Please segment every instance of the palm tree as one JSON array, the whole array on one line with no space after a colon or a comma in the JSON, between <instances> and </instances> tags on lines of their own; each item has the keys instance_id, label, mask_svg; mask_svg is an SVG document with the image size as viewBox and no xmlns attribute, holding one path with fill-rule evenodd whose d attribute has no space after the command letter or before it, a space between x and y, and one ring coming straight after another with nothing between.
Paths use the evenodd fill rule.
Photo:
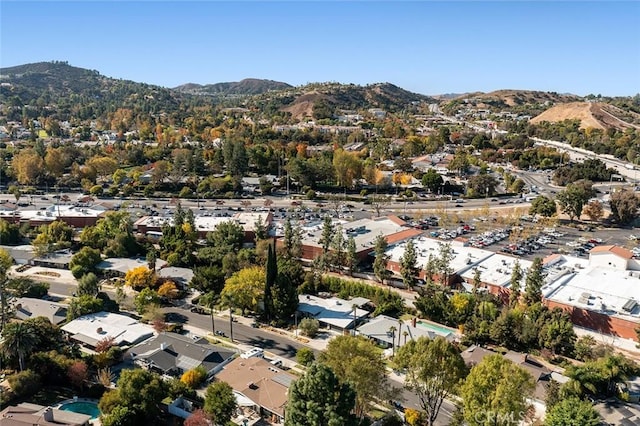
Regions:
<instances>
[{"instance_id":1,"label":"palm tree","mask_svg":"<svg viewBox=\"0 0 640 426\"><path fill-rule=\"evenodd\" d=\"M18 357L20 371L24 370L24 361L25 357L31 354L38 345L38 337L35 331L30 325L20 322L6 324L2 332L2 340L0 343L0 349L7 357Z\"/></svg>"},{"instance_id":2,"label":"palm tree","mask_svg":"<svg viewBox=\"0 0 640 426\"><path fill-rule=\"evenodd\" d=\"M406 330L402 332L402 334L404 338L404 343L406 346L407 338L409 335L408 330L407 332Z\"/></svg>"},{"instance_id":3,"label":"palm tree","mask_svg":"<svg viewBox=\"0 0 640 426\"><path fill-rule=\"evenodd\" d=\"M395 354L395 335L397 330L395 326L391 326L388 331L388 334L391 334L392 340L392 356L396 355Z\"/></svg>"},{"instance_id":4,"label":"palm tree","mask_svg":"<svg viewBox=\"0 0 640 426\"><path fill-rule=\"evenodd\" d=\"M203 305L207 306L210 310L212 330L212 334L216 335L215 334L215 326L214 313L215 305L218 300L218 296L213 292L208 292L202 296L200 300Z\"/></svg>"}]
</instances>

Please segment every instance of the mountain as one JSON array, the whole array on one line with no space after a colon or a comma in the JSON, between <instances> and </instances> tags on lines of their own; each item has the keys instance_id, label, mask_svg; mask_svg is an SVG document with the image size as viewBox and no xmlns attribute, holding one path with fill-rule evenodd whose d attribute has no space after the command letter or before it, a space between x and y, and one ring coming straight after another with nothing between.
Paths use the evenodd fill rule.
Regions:
<instances>
[{"instance_id":1,"label":"mountain","mask_svg":"<svg viewBox=\"0 0 640 426\"><path fill-rule=\"evenodd\" d=\"M580 120L580 128L589 128L604 129L614 128L619 130L623 130L627 128L633 128L640 129L640 114L630 111L625 111L613 105L602 102L571 102L553 106L529 121L533 124L538 124L542 122L558 122L566 120Z\"/></svg>"},{"instance_id":2,"label":"mountain","mask_svg":"<svg viewBox=\"0 0 640 426\"><path fill-rule=\"evenodd\" d=\"M286 83L270 80L249 78L236 82L228 82L204 85L190 83L176 87L174 90L181 92L199 95L254 95L272 91L285 90L293 87Z\"/></svg>"}]
</instances>

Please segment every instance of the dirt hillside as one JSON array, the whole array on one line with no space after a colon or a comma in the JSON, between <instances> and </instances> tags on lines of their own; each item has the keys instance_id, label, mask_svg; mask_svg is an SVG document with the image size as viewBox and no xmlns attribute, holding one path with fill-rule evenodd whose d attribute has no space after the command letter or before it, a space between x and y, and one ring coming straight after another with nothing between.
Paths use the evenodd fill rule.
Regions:
<instances>
[{"instance_id":1,"label":"dirt hillside","mask_svg":"<svg viewBox=\"0 0 640 426\"><path fill-rule=\"evenodd\" d=\"M580 127L584 129L589 128L606 129L610 128L623 129L637 126L619 118L614 115L617 109L605 103L589 102L572 102L556 105L530 120L533 125L544 121L551 122L560 122L568 119L581 121Z\"/></svg>"}]
</instances>

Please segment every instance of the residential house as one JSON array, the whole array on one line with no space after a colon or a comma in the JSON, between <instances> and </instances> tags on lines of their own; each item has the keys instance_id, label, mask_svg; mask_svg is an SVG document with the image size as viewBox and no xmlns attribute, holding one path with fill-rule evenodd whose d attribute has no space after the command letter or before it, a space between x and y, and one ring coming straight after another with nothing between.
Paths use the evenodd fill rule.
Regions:
<instances>
[{"instance_id":1,"label":"residential house","mask_svg":"<svg viewBox=\"0 0 640 426\"><path fill-rule=\"evenodd\" d=\"M53 324L59 325L66 320L67 310L67 305L40 299L22 297L17 299L15 306L15 315L17 319L22 320L30 319L40 317L45 317Z\"/></svg>"},{"instance_id":2,"label":"residential house","mask_svg":"<svg viewBox=\"0 0 640 426\"><path fill-rule=\"evenodd\" d=\"M136 320L126 315L107 312L100 312L87 315L77 318L66 324L61 328L71 339L90 349L94 349L99 342L109 339L113 339L115 344L119 346L128 346L137 344L153 336L154 332L153 328Z\"/></svg>"},{"instance_id":3,"label":"residential house","mask_svg":"<svg viewBox=\"0 0 640 426\"><path fill-rule=\"evenodd\" d=\"M25 402L12 406L8 406L0 412L0 426L87 426L90 424L91 416L87 415L59 409Z\"/></svg>"},{"instance_id":4,"label":"residential house","mask_svg":"<svg viewBox=\"0 0 640 426\"><path fill-rule=\"evenodd\" d=\"M302 317L306 317L315 319L319 321L321 327L325 327L330 329L344 332L346 330L353 329L366 318L369 316L369 312L360 308L370 301L367 299L359 298L349 301L337 297L323 298L311 295L298 295L299 299L298 311Z\"/></svg>"},{"instance_id":5,"label":"residential house","mask_svg":"<svg viewBox=\"0 0 640 426\"><path fill-rule=\"evenodd\" d=\"M163 332L152 338L131 348L130 353L136 364L142 367L165 375L178 377L187 371L199 367L205 368L208 379L218 372L227 364L232 361L236 353L228 349L210 344L206 339L202 338L195 339L174 333Z\"/></svg>"},{"instance_id":6,"label":"residential house","mask_svg":"<svg viewBox=\"0 0 640 426\"><path fill-rule=\"evenodd\" d=\"M378 344L388 348L394 345L398 347L405 345L408 341L415 340L421 337L425 337L429 339L433 339L439 336L451 341L455 340L457 335L457 331L443 326L435 327L430 327L428 323L418 322L416 319L404 321L384 315L380 315L363 324L357 328L357 334L370 338Z\"/></svg>"},{"instance_id":7,"label":"residential house","mask_svg":"<svg viewBox=\"0 0 640 426\"><path fill-rule=\"evenodd\" d=\"M226 366L215 376L216 380L226 382L232 387L239 406L252 408L256 412L260 414L270 422L274 424L283 424L288 395L288 390L295 378L294 376L273 365L263 358L254 357L249 359L237 358Z\"/></svg>"}]
</instances>

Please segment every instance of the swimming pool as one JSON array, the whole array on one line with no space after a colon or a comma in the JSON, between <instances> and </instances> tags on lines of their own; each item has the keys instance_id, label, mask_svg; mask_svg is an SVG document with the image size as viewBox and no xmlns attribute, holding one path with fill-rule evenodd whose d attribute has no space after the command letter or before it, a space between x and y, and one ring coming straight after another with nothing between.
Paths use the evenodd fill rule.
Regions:
<instances>
[{"instance_id":1,"label":"swimming pool","mask_svg":"<svg viewBox=\"0 0 640 426\"><path fill-rule=\"evenodd\" d=\"M455 333L455 330L442 326L431 323L421 321L417 321L417 325L442 335L447 335L453 333Z\"/></svg>"},{"instance_id":2,"label":"swimming pool","mask_svg":"<svg viewBox=\"0 0 640 426\"><path fill-rule=\"evenodd\" d=\"M60 410L69 411L81 414L89 415L93 420L99 417L101 413L98 407L97 403L90 401L72 401L74 402L63 403L59 408Z\"/></svg>"}]
</instances>

